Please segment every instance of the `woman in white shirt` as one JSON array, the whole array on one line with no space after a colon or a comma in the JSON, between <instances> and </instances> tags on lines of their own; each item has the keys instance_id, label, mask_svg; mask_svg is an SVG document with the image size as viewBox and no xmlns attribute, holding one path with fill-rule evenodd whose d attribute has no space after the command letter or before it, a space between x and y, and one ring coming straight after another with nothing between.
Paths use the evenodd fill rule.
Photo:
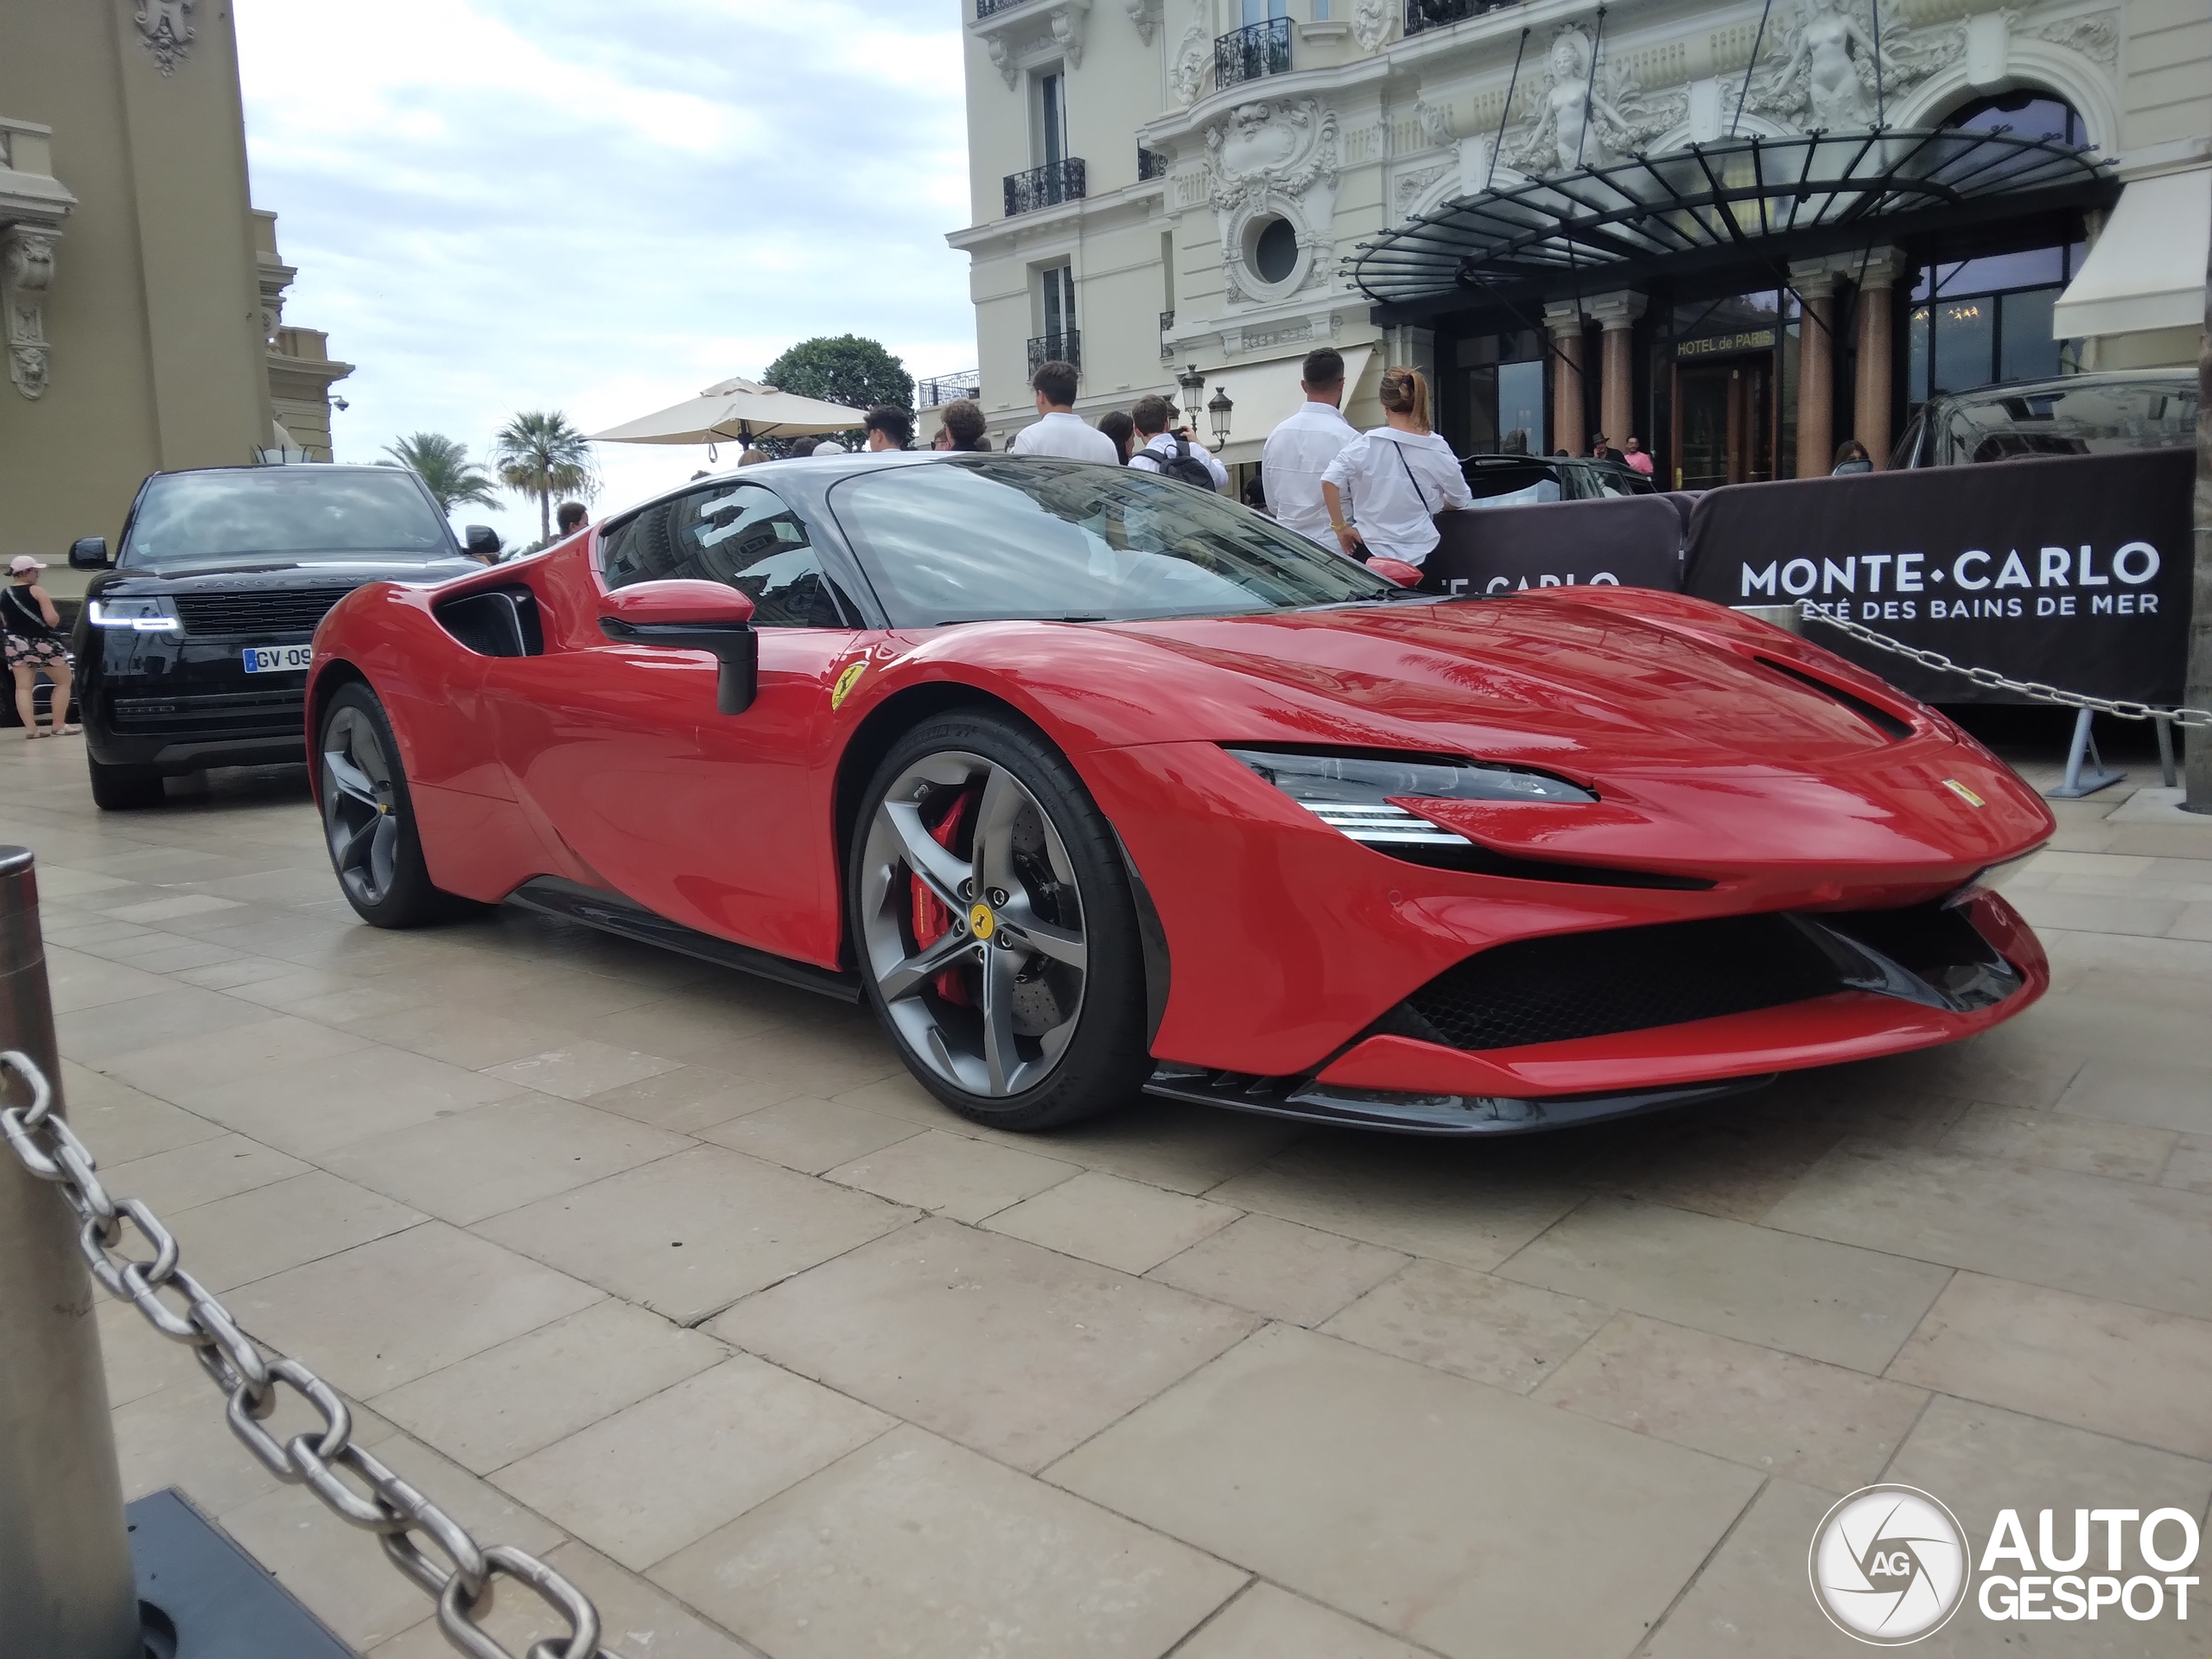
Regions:
<instances>
[{"instance_id":1,"label":"woman in white shirt","mask_svg":"<svg viewBox=\"0 0 2212 1659\"><path fill-rule=\"evenodd\" d=\"M1332 529L1347 555L1395 558L1418 568L1440 540L1433 516L1441 511L1471 507L1471 493L1451 448L1431 430L1428 387L1419 370L1393 366L1383 373L1378 394L1388 423L1355 437L1325 470L1321 488Z\"/></svg>"}]
</instances>

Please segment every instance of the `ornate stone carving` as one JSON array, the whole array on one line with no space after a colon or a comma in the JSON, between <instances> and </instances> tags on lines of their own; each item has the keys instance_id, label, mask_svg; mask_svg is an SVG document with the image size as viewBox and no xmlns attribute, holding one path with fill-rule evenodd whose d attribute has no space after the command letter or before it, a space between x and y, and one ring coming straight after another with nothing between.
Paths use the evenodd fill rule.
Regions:
<instances>
[{"instance_id":1,"label":"ornate stone carving","mask_svg":"<svg viewBox=\"0 0 2212 1659\"><path fill-rule=\"evenodd\" d=\"M1909 26L1898 0L1872 0L1880 5L1880 74L1878 83L1872 12L1856 0L1802 0L1770 54L1767 73L1754 75L1748 105L1761 113L1808 130L1851 130L1873 127L1881 114L1878 99L1910 87L1957 58L1965 49L1966 23L1957 21L1917 30Z\"/></svg>"},{"instance_id":2,"label":"ornate stone carving","mask_svg":"<svg viewBox=\"0 0 2212 1659\"><path fill-rule=\"evenodd\" d=\"M1179 42L1170 72L1172 86L1179 104L1186 108L1202 95L1213 73L1213 48L1202 11L1193 16Z\"/></svg>"},{"instance_id":3,"label":"ornate stone carving","mask_svg":"<svg viewBox=\"0 0 2212 1659\"><path fill-rule=\"evenodd\" d=\"M1161 20L1163 0L1125 0L1126 9L1138 33L1142 44L1148 46Z\"/></svg>"},{"instance_id":4,"label":"ornate stone carving","mask_svg":"<svg viewBox=\"0 0 2212 1659\"><path fill-rule=\"evenodd\" d=\"M2045 23L2035 32L2038 39L2067 48L2108 67L2117 62L2119 34L2116 12L2103 12Z\"/></svg>"},{"instance_id":5,"label":"ornate stone carving","mask_svg":"<svg viewBox=\"0 0 2212 1659\"><path fill-rule=\"evenodd\" d=\"M1443 147L1454 142L1457 137L1452 117L1449 107L1431 105L1424 101L1416 102L1415 113L1419 130L1428 144L1434 147Z\"/></svg>"},{"instance_id":6,"label":"ornate stone carving","mask_svg":"<svg viewBox=\"0 0 2212 1659\"><path fill-rule=\"evenodd\" d=\"M1396 181L1395 190L1397 218L1402 220L1410 216L1413 211L1413 204L1448 173L1457 173L1459 167L1455 163L1437 165L1401 175Z\"/></svg>"},{"instance_id":7,"label":"ornate stone carving","mask_svg":"<svg viewBox=\"0 0 2212 1659\"><path fill-rule=\"evenodd\" d=\"M1229 297L1243 301L1251 288L1264 286L1244 265L1243 242L1249 226L1261 217L1281 216L1295 228L1305 269L1298 286L1310 285L1332 251L1333 212L1341 162L1337 115L1310 99L1243 104L1206 130L1210 177Z\"/></svg>"},{"instance_id":8,"label":"ornate stone carving","mask_svg":"<svg viewBox=\"0 0 2212 1659\"><path fill-rule=\"evenodd\" d=\"M1084 48L1084 12L1081 9L1063 7L1055 10L1050 16L1050 25L1052 39L1064 53L1067 67L1071 69L1079 68Z\"/></svg>"},{"instance_id":9,"label":"ornate stone carving","mask_svg":"<svg viewBox=\"0 0 2212 1659\"><path fill-rule=\"evenodd\" d=\"M133 19L162 75L168 77L185 57L195 34L188 21L188 15L199 0L142 0Z\"/></svg>"},{"instance_id":10,"label":"ornate stone carving","mask_svg":"<svg viewBox=\"0 0 2212 1659\"><path fill-rule=\"evenodd\" d=\"M1600 62L1592 76L1592 40L1581 26L1569 23L1555 34L1547 57L1548 84L1538 98L1536 121L1509 137L1506 158L1535 176L1548 177L1615 161L1687 118L1688 91L1680 87L1659 93L1645 92L1622 65Z\"/></svg>"},{"instance_id":11,"label":"ornate stone carving","mask_svg":"<svg viewBox=\"0 0 2212 1659\"><path fill-rule=\"evenodd\" d=\"M42 303L54 273L56 231L20 224L10 228L0 240L0 307L3 307L10 375L19 392L27 399L36 400L47 388L51 350L42 331Z\"/></svg>"},{"instance_id":12,"label":"ornate stone carving","mask_svg":"<svg viewBox=\"0 0 2212 1659\"><path fill-rule=\"evenodd\" d=\"M1353 35L1362 48L1370 53L1378 49L1389 32L1394 22L1395 8L1392 0L1355 0L1351 22Z\"/></svg>"},{"instance_id":13,"label":"ornate stone carving","mask_svg":"<svg viewBox=\"0 0 2212 1659\"><path fill-rule=\"evenodd\" d=\"M1007 40L1001 35L994 35L987 40L987 50L994 67L997 69L1008 89L1012 90L1016 86L1019 78L1019 68L1013 61Z\"/></svg>"}]
</instances>

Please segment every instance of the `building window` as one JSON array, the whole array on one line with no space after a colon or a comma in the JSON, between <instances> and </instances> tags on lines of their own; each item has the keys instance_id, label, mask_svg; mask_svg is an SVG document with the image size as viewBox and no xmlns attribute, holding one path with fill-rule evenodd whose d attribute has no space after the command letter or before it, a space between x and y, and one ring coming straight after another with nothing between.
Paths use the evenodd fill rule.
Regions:
<instances>
[{"instance_id":1,"label":"building window","mask_svg":"<svg viewBox=\"0 0 2212 1659\"><path fill-rule=\"evenodd\" d=\"M1299 247L1295 229L1287 219L1277 216L1262 223L1253 240L1251 265L1262 282L1272 285L1284 283L1293 276L1298 261Z\"/></svg>"},{"instance_id":2,"label":"building window","mask_svg":"<svg viewBox=\"0 0 2212 1659\"><path fill-rule=\"evenodd\" d=\"M1465 449L1470 453L1541 454L1547 452L1544 347L1535 329L1462 339L1456 349L1456 364L1463 383L1458 390L1465 397Z\"/></svg>"},{"instance_id":3,"label":"building window","mask_svg":"<svg viewBox=\"0 0 2212 1659\"><path fill-rule=\"evenodd\" d=\"M1029 340L1028 358L1032 371L1046 361L1058 360L1080 365L1080 337L1076 321L1075 289L1071 265L1060 264L1043 268L1038 271L1037 310L1039 334Z\"/></svg>"},{"instance_id":4,"label":"building window","mask_svg":"<svg viewBox=\"0 0 2212 1659\"><path fill-rule=\"evenodd\" d=\"M2075 367L2079 357L2075 342L2055 340L2051 334L2054 302L2082 263L2082 244L2030 250L1923 268L1913 291L1907 330L1906 399L1909 412L1934 394L1967 390L2000 381L2050 378Z\"/></svg>"},{"instance_id":5,"label":"building window","mask_svg":"<svg viewBox=\"0 0 2212 1659\"><path fill-rule=\"evenodd\" d=\"M1067 156L1065 73L1056 68L1033 77L1035 92L1033 111L1033 155L1038 166L1057 168Z\"/></svg>"}]
</instances>

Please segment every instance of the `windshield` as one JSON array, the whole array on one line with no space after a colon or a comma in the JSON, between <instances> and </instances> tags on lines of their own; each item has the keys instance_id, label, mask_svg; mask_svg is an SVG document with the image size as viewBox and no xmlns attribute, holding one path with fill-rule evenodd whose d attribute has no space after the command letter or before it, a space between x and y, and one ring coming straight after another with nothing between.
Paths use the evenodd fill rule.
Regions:
<instances>
[{"instance_id":1,"label":"windshield","mask_svg":"<svg viewBox=\"0 0 2212 1659\"><path fill-rule=\"evenodd\" d=\"M1395 589L1363 568L1232 502L1146 472L1039 459L978 456L868 474L836 486L830 503L896 626L984 620L1114 620L1252 612L1383 598Z\"/></svg>"},{"instance_id":2,"label":"windshield","mask_svg":"<svg viewBox=\"0 0 2212 1659\"><path fill-rule=\"evenodd\" d=\"M414 477L396 468L385 473L297 466L172 474L152 478L139 500L118 563L130 568L168 569L229 565L243 558L281 557L290 562L336 563L373 554L413 561L457 556L452 533Z\"/></svg>"},{"instance_id":3,"label":"windshield","mask_svg":"<svg viewBox=\"0 0 2212 1659\"><path fill-rule=\"evenodd\" d=\"M2177 378L2170 380L2024 388L1957 403L1948 414L1943 430L1950 461L1976 462L2039 455L2086 454L2184 445L2192 442L2197 410L2195 386Z\"/></svg>"}]
</instances>

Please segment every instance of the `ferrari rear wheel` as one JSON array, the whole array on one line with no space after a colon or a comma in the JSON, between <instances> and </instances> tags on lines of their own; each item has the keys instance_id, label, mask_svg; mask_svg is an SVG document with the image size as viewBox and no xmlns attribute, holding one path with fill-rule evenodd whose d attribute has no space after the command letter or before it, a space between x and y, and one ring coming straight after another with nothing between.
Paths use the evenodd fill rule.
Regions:
<instances>
[{"instance_id":1,"label":"ferrari rear wheel","mask_svg":"<svg viewBox=\"0 0 2212 1659\"><path fill-rule=\"evenodd\" d=\"M317 746L323 822L333 867L346 899L359 917L375 925L394 929L416 926L449 912L457 901L432 885L416 830L411 801L395 739L379 701L367 686L357 683L342 687L326 706Z\"/></svg>"},{"instance_id":2,"label":"ferrari rear wheel","mask_svg":"<svg viewBox=\"0 0 2212 1659\"><path fill-rule=\"evenodd\" d=\"M854 944L868 997L917 1078L953 1109L976 1121L1016 1131L1051 1129L1127 1102L1147 1074L1141 951L1128 880L1111 829L1064 757L1025 726L991 715L954 714L931 720L902 738L880 765L867 794L849 875Z\"/></svg>"}]
</instances>

